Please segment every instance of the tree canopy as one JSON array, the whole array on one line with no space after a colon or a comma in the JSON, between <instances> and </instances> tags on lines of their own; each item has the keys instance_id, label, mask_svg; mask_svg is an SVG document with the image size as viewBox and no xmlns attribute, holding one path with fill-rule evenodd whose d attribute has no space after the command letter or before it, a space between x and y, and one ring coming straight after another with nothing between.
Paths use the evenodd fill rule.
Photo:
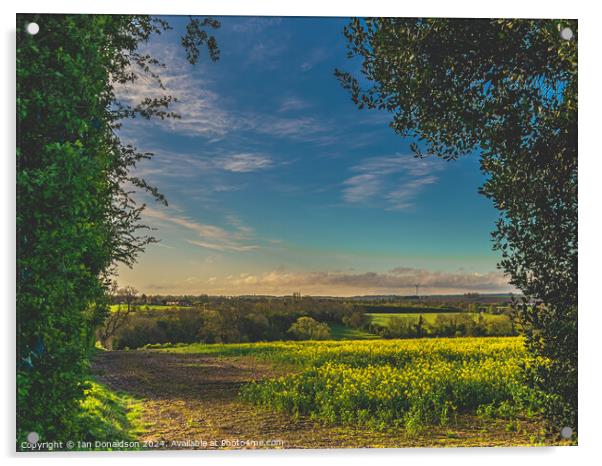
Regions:
<instances>
[{"instance_id":1,"label":"tree canopy","mask_svg":"<svg viewBox=\"0 0 602 466\"><path fill-rule=\"evenodd\" d=\"M141 45L170 27L164 19L147 16L101 15L42 15L25 14L17 16L17 221L17 429L19 442L29 432L36 431L42 440L62 440L78 432L75 419L86 384L88 357L94 343L94 331L108 313L107 295L112 270L117 263L132 264L153 238L141 220L144 205L136 204L132 189L145 190L158 201L167 202L157 189L129 172L136 164L152 156L122 142L117 133L123 118L162 118L178 117L168 109L173 97L146 98L134 106L120 103L115 94L115 85L136 81L142 73L160 82L160 76L153 70L162 66L154 57L140 52ZM192 18L182 40L190 62L195 64L202 48L207 47L211 60L219 57L215 38L206 31L220 26L216 20ZM41 24L39 34L29 35L24 28L28 22Z\"/></svg>"},{"instance_id":2,"label":"tree canopy","mask_svg":"<svg viewBox=\"0 0 602 466\"><path fill-rule=\"evenodd\" d=\"M398 135L415 138L412 148L417 157L438 156L450 161L472 153L480 155L481 167L487 179L479 191L492 200L500 215L493 236L493 246L501 255L499 266L508 276L511 283L523 292L525 300L517 309L526 329L527 345L535 353L550 361L532 373L532 382L547 393L547 414L552 423L576 426L577 390L577 20L473 19L367 18L353 20L344 30L350 58L361 60L361 77L337 69L335 74L359 108L381 109L392 113L391 127ZM564 39L559 32L568 27L574 32L570 40Z\"/></svg>"}]
</instances>

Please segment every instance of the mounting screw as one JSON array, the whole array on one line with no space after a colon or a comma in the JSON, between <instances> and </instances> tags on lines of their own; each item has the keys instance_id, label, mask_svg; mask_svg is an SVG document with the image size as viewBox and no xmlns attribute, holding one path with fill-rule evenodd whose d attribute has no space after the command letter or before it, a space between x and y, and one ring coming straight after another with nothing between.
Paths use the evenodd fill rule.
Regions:
<instances>
[{"instance_id":1,"label":"mounting screw","mask_svg":"<svg viewBox=\"0 0 602 466\"><path fill-rule=\"evenodd\" d=\"M567 27L566 27L562 29L560 33L561 38L568 41L572 39L573 35L573 32L571 28Z\"/></svg>"},{"instance_id":2,"label":"mounting screw","mask_svg":"<svg viewBox=\"0 0 602 466\"><path fill-rule=\"evenodd\" d=\"M26 24L26 32L31 35L35 35L39 33L40 28L38 24L34 22L33 22Z\"/></svg>"},{"instance_id":3,"label":"mounting screw","mask_svg":"<svg viewBox=\"0 0 602 466\"><path fill-rule=\"evenodd\" d=\"M570 427L563 427L560 432L560 436L564 439L568 439L572 438L573 433L573 429Z\"/></svg>"}]
</instances>

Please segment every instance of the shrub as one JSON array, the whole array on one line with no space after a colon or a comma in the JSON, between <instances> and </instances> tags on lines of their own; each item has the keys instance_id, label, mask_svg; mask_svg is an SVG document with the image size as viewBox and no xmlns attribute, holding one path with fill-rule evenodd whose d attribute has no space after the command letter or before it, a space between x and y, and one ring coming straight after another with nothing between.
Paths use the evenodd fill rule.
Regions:
<instances>
[{"instance_id":1,"label":"shrub","mask_svg":"<svg viewBox=\"0 0 602 466\"><path fill-rule=\"evenodd\" d=\"M289 328L289 333L298 340L323 340L331 337L330 327L325 323L321 323L310 317L301 317Z\"/></svg>"}]
</instances>

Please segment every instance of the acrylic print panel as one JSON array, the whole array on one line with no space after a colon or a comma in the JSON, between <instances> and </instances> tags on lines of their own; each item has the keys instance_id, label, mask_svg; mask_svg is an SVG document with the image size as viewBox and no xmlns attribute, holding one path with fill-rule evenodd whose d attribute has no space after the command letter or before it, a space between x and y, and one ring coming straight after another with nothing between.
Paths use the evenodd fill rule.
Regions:
<instances>
[{"instance_id":1,"label":"acrylic print panel","mask_svg":"<svg viewBox=\"0 0 602 466\"><path fill-rule=\"evenodd\" d=\"M416 447L571 445L577 444L577 21L512 19L217 17L22 14L17 16L17 451Z\"/></svg>"}]
</instances>

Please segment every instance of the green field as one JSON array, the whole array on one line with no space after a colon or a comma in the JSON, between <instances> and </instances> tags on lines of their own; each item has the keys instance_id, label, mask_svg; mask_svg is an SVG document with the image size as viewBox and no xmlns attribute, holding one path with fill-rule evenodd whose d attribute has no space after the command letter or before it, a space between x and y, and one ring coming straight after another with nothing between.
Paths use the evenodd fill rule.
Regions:
<instances>
[{"instance_id":1,"label":"green field","mask_svg":"<svg viewBox=\"0 0 602 466\"><path fill-rule=\"evenodd\" d=\"M366 340L375 339L379 338L379 336L357 329L353 329L348 327L341 324L330 324L332 338L335 340Z\"/></svg>"},{"instance_id":2,"label":"green field","mask_svg":"<svg viewBox=\"0 0 602 466\"><path fill-rule=\"evenodd\" d=\"M391 318L396 317L411 319L418 321L421 315L426 323L433 324L436 320L438 315L441 315L450 318L457 316L464 316L468 315L473 317L476 320L480 314L471 313L449 312L443 313L426 313L422 314L410 313L371 313L367 314L370 318L372 323L386 327L387 327ZM505 321L509 319L509 317L505 315L499 315L482 313L483 317L488 321Z\"/></svg>"},{"instance_id":3,"label":"green field","mask_svg":"<svg viewBox=\"0 0 602 466\"><path fill-rule=\"evenodd\" d=\"M193 306L184 306L162 305L155 305L153 304L149 305L143 304L145 305L136 305L135 308L136 310L147 311L176 310L187 309L191 309ZM126 309L126 304L112 304L110 308L112 312L114 312L120 309Z\"/></svg>"},{"instance_id":4,"label":"green field","mask_svg":"<svg viewBox=\"0 0 602 466\"><path fill-rule=\"evenodd\" d=\"M392 313L415 314L438 313L447 313L462 312L458 307L446 306L409 305L399 304L366 304L358 306L358 307L367 313Z\"/></svg>"}]
</instances>

